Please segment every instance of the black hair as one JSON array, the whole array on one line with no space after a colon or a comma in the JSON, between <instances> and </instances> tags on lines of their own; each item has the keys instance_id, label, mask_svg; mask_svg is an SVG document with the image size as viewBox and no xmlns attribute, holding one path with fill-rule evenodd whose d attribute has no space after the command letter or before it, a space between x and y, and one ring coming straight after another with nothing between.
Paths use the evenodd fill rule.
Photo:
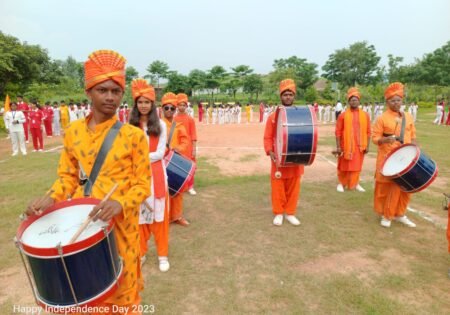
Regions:
<instances>
[{"instance_id":1,"label":"black hair","mask_svg":"<svg viewBox=\"0 0 450 315\"><path fill-rule=\"evenodd\" d=\"M156 105L154 101L152 101L152 104L151 109L148 115L147 126L147 135L159 136L161 132L160 120L157 111ZM137 99L136 99L133 107L130 114L129 123L130 124L137 127L140 127L140 118L141 114L138 109L137 104Z\"/></svg>"}]
</instances>

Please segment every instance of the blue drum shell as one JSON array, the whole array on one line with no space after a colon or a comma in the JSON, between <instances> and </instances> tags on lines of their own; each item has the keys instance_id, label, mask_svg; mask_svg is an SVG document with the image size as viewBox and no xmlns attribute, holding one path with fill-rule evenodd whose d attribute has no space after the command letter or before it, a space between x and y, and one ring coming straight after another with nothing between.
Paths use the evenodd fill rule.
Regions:
<instances>
[{"instance_id":1,"label":"blue drum shell","mask_svg":"<svg viewBox=\"0 0 450 315\"><path fill-rule=\"evenodd\" d=\"M116 250L116 243L114 235L114 229L105 238L96 244L80 252L64 256L64 260L79 304L91 299L99 295L115 282L116 278L111 260L110 249L108 242L108 238L110 243L112 251L112 256L116 266L118 275L120 274L122 266L119 254ZM53 306L64 306L76 304L68 281L61 257L49 258L29 256L25 253L27 257L33 274L39 297L44 303Z\"/></svg>"},{"instance_id":2,"label":"blue drum shell","mask_svg":"<svg viewBox=\"0 0 450 315\"><path fill-rule=\"evenodd\" d=\"M189 175L192 171L194 164L192 161L186 158L175 152L173 154L169 162L166 167L168 182L169 192L170 196L174 196L183 191L184 186Z\"/></svg>"}]
</instances>

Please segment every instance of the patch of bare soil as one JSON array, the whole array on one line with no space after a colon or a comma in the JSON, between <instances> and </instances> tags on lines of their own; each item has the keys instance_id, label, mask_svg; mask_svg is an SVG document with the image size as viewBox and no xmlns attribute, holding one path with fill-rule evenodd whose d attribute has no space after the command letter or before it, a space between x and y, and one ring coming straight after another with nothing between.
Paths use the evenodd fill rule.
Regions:
<instances>
[{"instance_id":1,"label":"patch of bare soil","mask_svg":"<svg viewBox=\"0 0 450 315\"><path fill-rule=\"evenodd\" d=\"M310 274L326 276L331 276L335 274L349 275L350 274L355 275L362 280L369 280L374 276L381 275L385 273L389 274L406 275L410 274L409 265L410 258L403 255L394 249L389 249L381 253L380 259L374 259L369 257L365 251L353 251L333 254L329 256L319 258L297 266L298 271ZM392 260L397 263L392 264Z\"/></svg>"}]
</instances>

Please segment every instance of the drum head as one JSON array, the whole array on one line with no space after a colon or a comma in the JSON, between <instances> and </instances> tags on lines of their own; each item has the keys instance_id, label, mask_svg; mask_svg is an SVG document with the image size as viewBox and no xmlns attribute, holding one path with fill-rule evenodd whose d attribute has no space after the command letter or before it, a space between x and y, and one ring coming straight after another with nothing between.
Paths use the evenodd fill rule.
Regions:
<instances>
[{"instance_id":1,"label":"drum head","mask_svg":"<svg viewBox=\"0 0 450 315\"><path fill-rule=\"evenodd\" d=\"M63 207L45 213L28 226L22 233L21 240L24 245L30 246L36 248L51 248L56 247L59 243L63 246L68 244L71 239L88 216L96 204L76 204L76 199L68 203L66 201ZM79 237L76 242L82 241L92 236L100 231L103 227L107 227L109 223L99 220L95 222L91 222Z\"/></svg>"},{"instance_id":2,"label":"drum head","mask_svg":"<svg viewBox=\"0 0 450 315\"><path fill-rule=\"evenodd\" d=\"M381 174L386 177L393 176L399 174L408 168L411 164L416 158L418 148L413 145L406 145L401 147L387 157L381 170Z\"/></svg>"}]
</instances>

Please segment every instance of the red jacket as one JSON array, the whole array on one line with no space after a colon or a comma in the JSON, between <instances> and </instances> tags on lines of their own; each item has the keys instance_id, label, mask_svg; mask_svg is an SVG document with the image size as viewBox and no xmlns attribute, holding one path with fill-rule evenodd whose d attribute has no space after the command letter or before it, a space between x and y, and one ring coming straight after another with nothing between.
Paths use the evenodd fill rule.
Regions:
<instances>
[{"instance_id":1,"label":"red jacket","mask_svg":"<svg viewBox=\"0 0 450 315\"><path fill-rule=\"evenodd\" d=\"M29 112L29 116L30 128L40 128L42 124L42 122L45 117L45 115L43 111L41 110L33 110Z\"/></svg>"},{"instance_id":2,"label":"red jacket","mask_svg":"<svg viewBox=\"0 0 450 315\"><path fill-rule=\"evenodd\" d=\"M29 112L28 112L30 109L27 103L23 102L19 103L21 104L17 103L17 110L19 110L23 112L26 119L26 122L28 122L29 118Z\"/></svg>"},{"instance_id":3,"label":"red jacket","mask_svg":"<svg viewBox=\"0 0 450 315\"><path fill-rule=\"evenodd\" d=\"M45 107L44 107L43 111L45 115L45 116L44 120L48 121L52 121L53 119L54 112L53 111L52 107L48 106L47 106Z\"/></svg>"}]
</instances>

